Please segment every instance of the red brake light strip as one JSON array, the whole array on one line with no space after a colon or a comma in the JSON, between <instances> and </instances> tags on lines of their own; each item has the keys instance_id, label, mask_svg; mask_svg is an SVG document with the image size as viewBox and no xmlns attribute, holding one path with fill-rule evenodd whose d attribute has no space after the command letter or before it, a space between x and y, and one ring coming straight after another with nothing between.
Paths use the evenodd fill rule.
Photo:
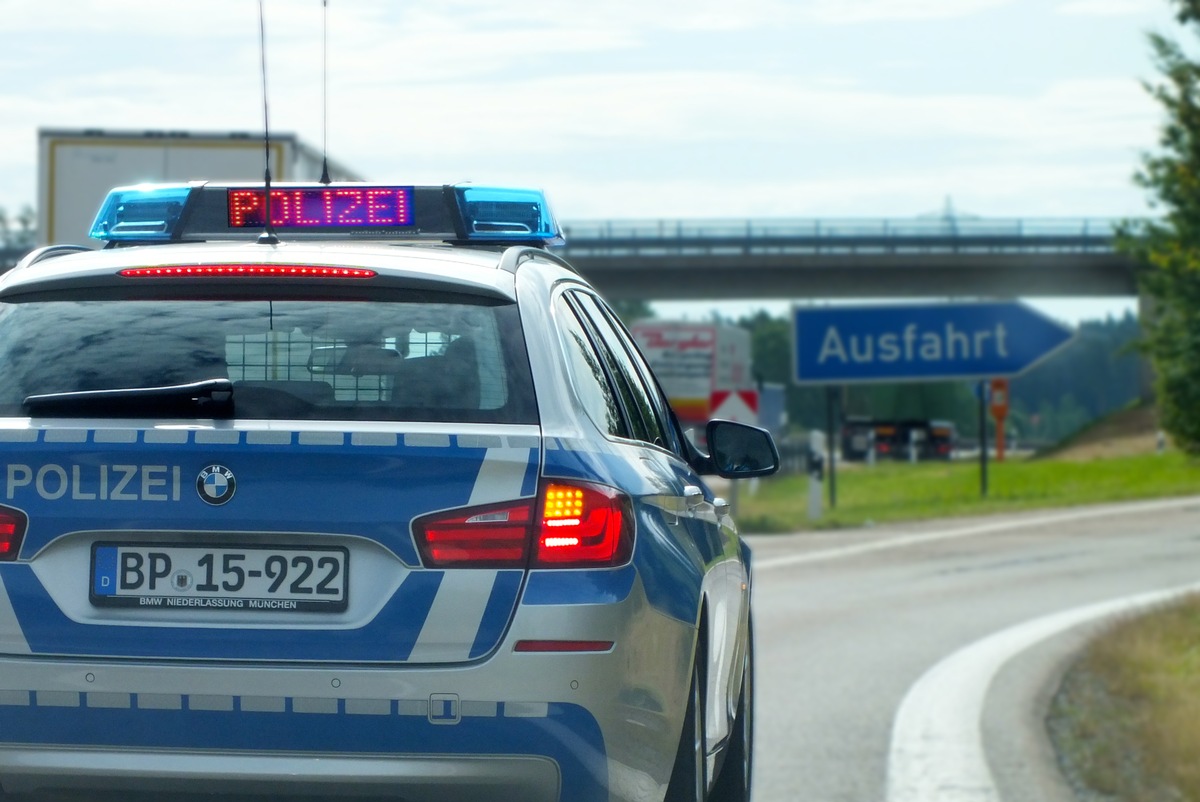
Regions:
<instances>
[{"instance_id":1,"label":"red brake light strip","mask_svg":"<svg viewBox=\"0 0 1200 802\"><path fill-rule=\"evenodd\" d=\"M377 275L375 271L362 268L302 265L261 265L215 264L211 265L184 265L131 268L120 270L119 275L130 278L191 277L270 277L293 278L336 278L359 279L371 278Z\"/></svg>"}]
</instances>

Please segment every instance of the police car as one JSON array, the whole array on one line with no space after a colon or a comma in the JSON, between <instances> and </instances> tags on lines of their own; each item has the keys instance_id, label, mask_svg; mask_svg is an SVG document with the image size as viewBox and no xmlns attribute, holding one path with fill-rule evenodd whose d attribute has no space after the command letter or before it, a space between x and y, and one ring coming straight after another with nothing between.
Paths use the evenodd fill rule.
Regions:
<instances>
[{"instance_id":1,"label":"police car","mask_svg":"<svg viewBox=\"0 0 1200 802\"><path fill-rule=\"evenodd\" d=\"M0 778L4 790L78 789L395 795L407 800L745 800L749 797L753 722L750 556L728 512L700 475L743 478L773 473L779 456L765 431L722 420L707 425L705 454L687 440L629 334L591 286L549 249L562 237L540 192L470 186L278 185L273 188L197 183L118 188L105 200L92 230L106 249L54 246L35 251L0 280Z\"/></svg>"}]
</instances>

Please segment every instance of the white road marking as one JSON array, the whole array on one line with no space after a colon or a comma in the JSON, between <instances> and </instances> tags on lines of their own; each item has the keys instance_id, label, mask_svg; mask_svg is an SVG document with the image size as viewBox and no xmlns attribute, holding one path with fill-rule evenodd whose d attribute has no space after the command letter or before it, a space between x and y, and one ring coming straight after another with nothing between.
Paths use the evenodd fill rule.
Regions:
<instances>
[{"instance_id":1,"label":"white road marking","mask_svg":"<svg viewBox=\"0 0 1200 802\"><path fill-rule=\"evenodd\" d=\"M984 638L943 659L916 682L905 697L894 720L888 766L887 802L999 802L1000 796L987 762L982 741L981 720L986 694L995 676L1010 659L1035 645L1075 627L1107 617L1169 602L1200 591L1200 582L1168 590L1140 594L1076 608L1029 621Z\"/></svg>"},{"instance_id":2,"label":"white road marking","mask_svg":"<svg viewBox=\"0 0 1200 802\"><path fill-rule=\"evenodd\" d=\"M1092 507L1063 511L1037 517L1005 520L965 527L897 537L816 551L753 560L754 570L758 571L841 559L881 551L940 541L964 538L1010 530L1069 523L1118 515L1132 515L1200 505L1200 497L1193 497Z\"/></svg>"}]
</instances>

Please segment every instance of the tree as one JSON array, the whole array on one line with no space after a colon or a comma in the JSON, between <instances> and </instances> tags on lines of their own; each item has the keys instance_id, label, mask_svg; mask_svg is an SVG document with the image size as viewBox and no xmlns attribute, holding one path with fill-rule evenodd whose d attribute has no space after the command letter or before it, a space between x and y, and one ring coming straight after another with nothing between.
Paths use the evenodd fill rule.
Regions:
<instances>
[{"instance_id":1,"label":"tree","mask_svg":"<svg viewBox=\"0 0 1200 802\"><path fill-rule=\"evenodd\" d=\"M1134 180L1150 194L1152 207L1163 212L1161 219L1126 222L1118 232L1118 247L1135 257L1140 264L1139 281L1141 291L1154 302L1152 313L1144 322L1145 346L1157 369L1156 387L1163 427L1170 432L1182 450L1200 456L1200 63L1190 59L1179 43L1156 33L1149 37L1161 82L1145 86L1167 115L1159 137L1159 151L1145 154ZM1200 35L1200 0L1171 0L1178 22Z\"/></svg>"},{"instance_id":2,"label":"tree","mask_svg":"<svg viewBox=\"0 0 1200 802\"><path fill-rule=\"evenodd\" d=\"M12 220L4 208L0 206L0 248L11 250L32 248L35 238L35 230L36 216L31 206L25 206Z\"/></svg>"},{"instance_id":3,"label":"tree","mask_svg":"<svg viewBox=\"0 0 1200 802\"><path fill-rule=\"evenodd\" d=\"M628 325L641 320L651 319L655 317L653 309L647 301L636 299L617 299L609 302L611 307L622 321Z\"/></svg>"}]
</instances>

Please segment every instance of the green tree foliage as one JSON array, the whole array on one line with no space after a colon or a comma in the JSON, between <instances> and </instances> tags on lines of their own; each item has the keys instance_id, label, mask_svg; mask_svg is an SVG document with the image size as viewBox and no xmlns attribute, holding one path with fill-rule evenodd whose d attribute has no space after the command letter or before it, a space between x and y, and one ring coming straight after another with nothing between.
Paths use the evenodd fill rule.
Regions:
<instances>
[{"instance_id":1,"label":"green tree foliage","mask_svg":"<svg viewBox=\"0 0 1200 802\"><path fill-rule=\"evenodd\" d=\"M1146 87L1166 113L1156 152L1146 154L1135 181L1149 192L1152 205L1163 215L1159 220L1127 222L1120 233L1120 247L1141 262L1140 287L1155 303L1151 319L1143 322L1146 329L1145 345L1156 367L1158 400L1163 425L1183 451L1200 455L1200 64L1188 57L1182 45L1162 35L1152 34L1150 40L1161 80ZM1178 22L1200 35L1200 0L1171 0Z\"/></svg>"},{"instance_id":2,"label":"green tree foliage","mask_svg":"<svg viewBox=\"0 0 1200 802\"><path fill-rule=\"evenodd\" d=\"M1010 420L1020 433L1044 444L1054 443L1072 434L1093 420L1125 407L1139 398L1145 361L1136 347L1142 336L1139 321L1130 313L1122 318L1084 322L1073 341L1060 352L1012 382Z\"/></svg>"},{"instance_id":3,"label":"green tree foliage","mask_svg":"<svg viewBox=\"0 0 1200 802\"><path fill-rule=\"evenodd\" d=\"M641 320L651 319L655 317L653 309L649 302L638 299L617 299L609 302L611 307L626 325L630 325Z\"/></svg>"},{"instance_id":4,"label":"green tree foliage","mask_svg":"<svg viewBox=\"0 0 1200 802\"><path fill-rule=\"evenodd\" d=\"M792 384L792 351L790 322L784 318L773 318L763 309L751 316L742 318L736 324L751 331L752 355L755 375L757 382L782 384L785 388L787 417L790 425L801 429L824 428L826 416L826 402L824 387L800 387Z\"/></svg>"},{"instance_id":5,"label":"green tree foliage","mask_svg":"<svg viewBox=\"0 0 1200 802\"><path fill-rule=\"evenodd\" d=\"M32 248L35 240L35 233L36 216L31 206L26 206L12 218L4 208L0 206L0 247L6 250L27 249Z\"/></svg>"}]
</instances>

